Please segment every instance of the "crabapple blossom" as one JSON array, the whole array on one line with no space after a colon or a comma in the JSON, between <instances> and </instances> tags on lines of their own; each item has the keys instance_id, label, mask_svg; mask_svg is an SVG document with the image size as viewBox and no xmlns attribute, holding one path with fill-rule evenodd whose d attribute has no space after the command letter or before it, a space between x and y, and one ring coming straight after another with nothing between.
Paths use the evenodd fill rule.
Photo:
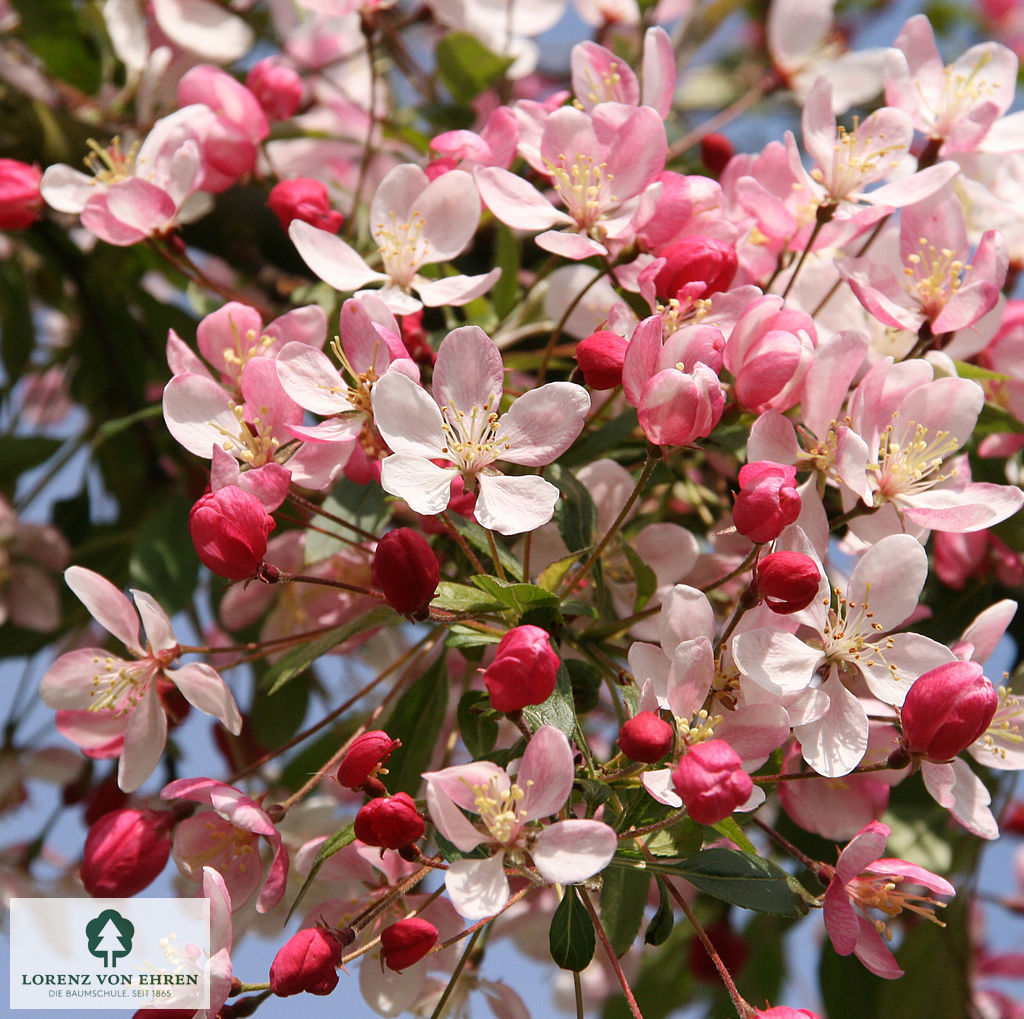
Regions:
<instances>
[{"instance_id":1,"label":"crabapple blossom","mask_svg":"<svg viewBox=\"0 0 1024 1019\"><path fill-rule=\"evenodd\" d=\"M288 940L276 954L270 970L270 989L277 996L286 996L306 992L321 995L331 994L339 980L337 971L343 949L343 942L333 931L317 926L300 930Z\"/></svg>"},{"instance_id":2,"label":"crabapple blossom","mask_svg":"<svg viewBox=\"0 0 1024 1019\"><path fill-rule=\"evenodd\" d=\"M190 533L199 558L213 573L233 580L241 580L253 576L265 556L268 536L275 523L256 496L236 486L225 486L216 491L205 494L193 505L189 518Z\"/></svg>"},{"instance_id":3,"label":"crabapple blossom","mask_svg":"<svg viewBox=\"0 0 1024 1019\"><path fill-rule=\"evenodd\" d=\"M384 535L375 549L372 570L373 580L383 591L388 602L395 610L413 618L425 618L429 613L428 605L435 596L440 579L440 568L437 558L426 539L410 528L397 528Z\"/></svg>"},{"instance_id":4,"label":"crabapple blossom","mask_svg":"<svg viewBox=\"0 0 1024 1019\"><path fill-rule=\"evenodd\" d=\"M275 120L286 120L294 114L302 103L304 92L302 80L295 71L271 57L266 57L253 65L247 73L245 85L254 95L268 118Z\"/></svg>"},{"instance_id":5,"label":"crabapple blossom","mask_svg":"<svg viewBox=\"0 0 1024 1019\"><path fill-rule=\"evenodd\" d=\"M243 721L231 692L219 674L206 663L192 663L171 669L171 665L182 655L168 616L149 594L133 589L134 604L105 578L80 566L73 566L64 572L67 584L95 619L124 644L132 659L123 659L95 647L80 648L58 657L41 680L40 695L45 703L58 710L57 729L88 753L120 757L117 782L124 791L134 791L149 777L161 758L166 740L167 720L158 687L160 679L174 685L194 707L217 718L233 735L239 732ZM139 616L145 631L145 643L140 637Z\"/></svg>"},{"instance_id":6,"label":"crabapple blossom","mask_svg":"<svg viewBox=\"0 0 1024 1019\"><path fill-rule=\"evenodd\" d=\"M90 827L83 850L83 859L80 873L85 890L94 897L131 897L146 888L162 871L170 856L173 818L170 812L127 808L106 813Z\"/></svg>"},{"instance_id":7,"label":"crabapple blossom","mask_svg":"<svg viewBox=\"0 0 1024 1019\"><path fill-rule=\"evenodd\" d=\"M340 764L336 776L338 783L347 788L358 789L371 780L377 780L377 775L384 772L382 766L394 750L401 745L400 741L394 740L383 730L373 730L362 733L352 742Z\"/></svg>"},{"instance_id":8,"label":"crabapple blossom","mask_svg":"<svg viewBox=\"0 0 1024 1019\"><path fill-rule=\"evenodd\" d=\"M300 177L278 182L271 190L267 198L267 205L278 219L283 229L287 230L293 220L300 220L328 233L337 233L343 222L342 214L330 208L327 190L323 182Z\"/></svg>"},{"instance_id":9,"label":"crabapple blossom","mask_svg":"<svg viewBox=\"0 0 1024 1019\"><path fill-rule=\"evenodd\" d=\"M651 711L642 711L625 722L620 729L618 739L621 750L630 760L647 763L654 763L660 760L671 750L675 736L672 726Z\"/></svg>"},{"instance_id":10,"label":"crabapple blossom","mask_svg":"<svg viewBox=\"0 0 1024 1019\"><path fill-rule=\"evenodd\" d=\"M532 624L524 624L509 630L502 638L497 647L494 659L483 674L492 707L496 710L507 713L520 710L526 706L541 704L554 692L560 660L552 649L547 632Z\"/></svg>"},{"instance_id":11,"label":"crabapple blossom","mask_svg":"<svg viewBox=\"0 0 1024 1019\"><path fill-rule=\"evenodd\" d=\"M0 158L0 230L17 230L26 228L40 218L44 204L40 191L42 173L39 168L13 159Z\"/></svg>"},{"instance_id":12,"label":"crabapple blossom","mask_svg":"<svg viewBox=\"0 0 1024 1019\"><path fill-rule=\"evenodd\" d=\"M613 829L597 820L568 819L543 826L535 823L561 810L571 790L574 776L572 753L565 735L550 724L539 727L527 745L517 773L509 773L491 762L475 762L426 773L428 812L441 833L464 854L485 845L493 852L485 859L465 858L453 861L444 875L447 892L461 915L473 921L499 912L509 899L509 885L505 873L505 859L518 864L529 858L544 880L561 884L577 883L603 870L614 854L617 841ZM472 823L462 811L476 814L479 822Z\"/></svg>"},{"instance_id":13,"label":"crabapple blossom","mask_svg":"<svg viewBox=\"0 0 1024 1019\"><path fill-rule=\"evenodd\" d=\"M714 739L688 748L672 772L672 785L685 806L690 817L699 824L712 825L724 819L749 799L753 791L753 781L743 768L743 763L738 754L724 740Z\"/></svg>"},{"instance_id":14,"label":"crabapple blossom","mask_svg":"<svg viewBox=\"0 0 1024 1019\"><path fill-rule=\"evenodd\" d=\"M422 169L410 163L394 167L379 185L370 207L370 232L378 248L383 272L371 268L355 250L340 238L300 220L293 221L288 232L304 261L317 276L339 291L350 293L372 282L384 283L379 297L396 314L411 314L424 306L463 305L486 292L500 276L499 268L475 277L456 275L432 280L417 274L421 266L451 260L465 249L477 229L480 215L479 197L469 175L456 169L431 181Z\"/></svg>"},{"instance_id":15,"label":"crabapple blossom","mask_svg":"<svg viewBox=\"0 0 1024 1019\"><path fill-rule=\"evenodd\" d=\"M498 413L503 391L503 369L500 351L478 326L465 326L448 333L439 348L433 376L433 399L409 378L395 371L387 374L373 385L371 396L375 424L393 453L382 462L381 485L391 494L404 499L415 512L433 515L444 511L450 499L452 480L459 475L478 490L474 513L481 525L508 535L530 531L551 519L558 492L552 484L534 475L506 477L491 465L498 459L525 466L541 466L561 455L580 433L591 401L584 388L568 382L550 382L517 398L505 414ZM435 459L445 460L450 466L437 466Z\"/></svg>"},{"instance_id":16,"label":"crabapple blossom","mask_svg":"<svg viewBox=\"0 0 1024 1019\"><path fill-rule=\"evenodd\" d=\"M739 471L740 490L736 497L733 509L733 521L738 531L756 543L764 543L776 539L784 528L793 523L799 515L802 501L796 487L796 468L767 461L758 461L746 464Z\"/></svg>"}]
</instances>

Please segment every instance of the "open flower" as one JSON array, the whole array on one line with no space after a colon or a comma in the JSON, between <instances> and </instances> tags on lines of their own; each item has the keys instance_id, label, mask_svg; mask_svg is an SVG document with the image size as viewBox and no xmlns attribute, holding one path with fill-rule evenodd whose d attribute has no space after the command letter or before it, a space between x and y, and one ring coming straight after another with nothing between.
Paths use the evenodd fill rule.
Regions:
<instances>
[{"instance_id":1,"label":"open flower","mask_svg":"<svg viewBox=\"0 0 1024 1019\"><path fill-rule=\"evenodd\" d=\"M486 859L460 859L451 863L445 877L446 888L460 914L470 920L497 914L509 899L509 886L504 863L522 864L528 856L546 881L562 884L579 882L603 870L614 854L617 842L614 831L601 821L576 819L560 821L544 827L534 823L560 811L569 795L575 774L571 750L564 734L554 726L541 726L527 745L517 774L513 776L492 762L475 762L426 773L428 812L440 832L465 854L485 845L493 851ZM478 823L471 822L462 810L478 815Z\"/></svg>"},{"instance_id":2,"label":"open flower","mask_svg":"<svg viewBox=\"0 0 1024 1019\"><path fill-rule=\"evenodd\" d=\"M580 433L591 401L584 388L569 382L550 382L519 397L505 414L498 414L503 388L503 364L497 347L478 326L466 326L450 332L440 346L433 376L434 399L409 378L393 370L377 381L371 392L375 424L393 453L382 462L381 484L386 491L405 500L415 512L431 515L443 512L449 503L452 481L461 474L466 484L479 486L474 516L484 526L506 535L533 530L551 519L559 491L538 476L504 477L491 465L498 459L530 467L546 465L564 453ZM436 460L447 461L447 466L437 466Z\"/></svg>"},{"instance_id":3,"label":"open flower","mask_svg":"<svg viewBox=\"0 0 1024 1019\"><path fill-rule=\"evenodd\" d=\"M74 565L65 572L65 580L95 619L124 644L132 658L125 660L96 647L81 648L60 656L41 681L40 695L46 704L59 710L57 725L61 732L87 752L101 750L106 757L112 744L120 754L118 783L125 792L138 789L155 768L166 746L167 720L158 690L160 678L175 685L194 707L219 719L232 734L239 734L243 722L233 696L221 676L206 663L192 663L173 669L169 667L182 654L166 613L149 594L133 589L134 604L103 576ZM145 640L140 639L139 615L144 626Z\"/></svg>"}]
</instances>

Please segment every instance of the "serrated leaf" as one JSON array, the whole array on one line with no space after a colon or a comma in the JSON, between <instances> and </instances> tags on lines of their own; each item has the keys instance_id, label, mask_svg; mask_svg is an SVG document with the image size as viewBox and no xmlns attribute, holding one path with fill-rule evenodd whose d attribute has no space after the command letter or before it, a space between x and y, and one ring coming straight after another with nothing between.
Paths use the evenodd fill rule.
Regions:
<instances>
[{"instance_id":1,"label":"serrated leaf","mask_svg":"<svg viewBox=\"0 0 1024 1019\"><path fill-rule=\"evenodd\" d=\"M597 510L589 490L577 479L573 473L559 464L551 464L544 470L544 477L559 489L560 495L554 507L554 519L562 539L569 550L575 552L594 545L596 540Z\"/></svg>"},{"instance_id":2,"label":"serrated leaf","mask_svg":"<svg viewBox=\"0 0 1024 1019\"><path fill-rule=\"evenodd\" d=\"M640 930L642 923L647 900L651 875L643 871L610 866L603 874L600 901L600 913L603 925L616 956L620 957L628 951Z\"/></svg>"},{"instance_id":3,"label":"serrated leaf","mask_svg":"<svg viewBox=\"0 0 1024 1019\"><path fill-rule=\"evenodd\" d=\"M549 946L552 958L560 968L580 972L588 966L593 957L596 945L596 935L589 912L579 898L574 886L565 887L565 893L553 916L549 930Z\"/></svg>"},{"instance_id":4,"label":"serrated leaf","mask_svg":"<svg viewBox=\"0 0 1024 1019\"><path fill-rule=\"evenodd\" d=\"M437 745L447 712L449 684L446 656L442 654L409 688L399 699L387 721L382 727L394 739L401 740L402 746L394 751L388 761L388 789L392 794L401 791L414 794L421 783L421 775L429 766Z\"/></svg>"},{"instance_id":5,"label":"serrated leaf","mask_svg":"<svg viewBox=\"0 0 1024 1019\"><path fill-rule=\"evenodd\" d=\"M324 862L343 848L355 840L354 823L350 823L329 837L322 843L308 875L290 908L285 921L285 927L316 877Z\"/></svg>"},{"instance_id":6,"label":"serrated leaf","mask_svg":"<svg viewBox=\"0 0 1024 1019\"><path fill-rule=\"evenodd\" d=\"M644 938L644 943L656 946L663 944L671 934L674 926L674 908L665 881L657 875L656 880L659 893L659 906L647 927Z\"/></svg>"},{"instance_id":7,"label":"serrated leaf","mask_svg":"<svg viewBox=\"0 0 1024 1019\"><path fill-rule=\"evenodd\" d=\"M561 603L556 595L536 585L516 582L512 583L499 581L495 577L476 575L471 578L473 584L508 608L516 617L519 624L526 622L541 626L561 620Z\"/></svg>"},{"instance_id":8,"label":"serrated leaf","mask_svg":"<svg viewBox=\"0 0 1024 1019\"><path fill-rule=\"evenodd\" d=\"M539 705L530 706L523 708L523 716L534 731L542 725L552 725L561 730L570 740L575 736L577 723L572 695L572 689L568 672L563 662L558 669L555 689L548 699Z\"/></svg>"},{"instance_id":9,"label":"serrated leaf","mask_svg":"<svg viewBox=\"0 0 1024 1019\"><path fill-rule=\"evenodd\" d=\"M361 485L343 477L334 487L321 506L323 510L365 531L380 535L390 519L393 509L379 485ZM304 555L304 561L306 565L322 560L347 547L354 534L342 525L325 519L321 522L324 530L336 529L338 537L317 531L307 531Z\"/></svg>"},{"instance_id":10,"label":"serrated leaf","mask_svg":"<svg viewBox=\"0 0 1024 1019\"><path fill-rule=\"evenodd\" d=\"M496 55L473 36L464 32L448 31L440 39L435 50L435 57L438 73L446 89L456 102L465 104L469 103L497 81L512 64L513 59Z\"/></svg>"},{"instance_id":11,"label":"serrated leaf","mask_svg":"<svg viewBox=\"0 0 1024 1019\"><path fill-rule=\"evenodd\" d=\"M789 875L769 861L735 850L711 848L671 866L672 872L684 878L709 895L734 905L780 916L795 917L805 915L808 910L807 904L790 886Z\"/></svg>"},{"instance_id":12,"label":"serrated leaf","mask_svg":"<svg viewBox=\"0 0 1024 1019\"><path fill-rule=\"evenodd\" d=\"M431 603L434 607L460 613L481 613L498 611L505 608L504 604L498 600L483 593L475 587L442 580L439 585L435 596Z\"/></svg>"},{"instance_id":13,"label":"serrated leaf","mask_svg":"<svg viewBox=\"0 0 1024 1019\"><path fill-rule=\"evenodd\" d=\"M170 498L160 503L144 521L136 536L129 562L130 585L151 594L170 616L191 604L198 576L199 562L193 550L188 527L189 503L179 498Z\"/></svg>"},{"instance_id":14,"label":"serrated leaf","mask_svg":"<svg viewBox=\"0 0 1024 1019\"><path fill-rule=\"evenodd\" d=\"M464 694L460 699L457 711L458 726L463 742L473 759L479 759L493 750L498 736L498 725L491 709L488 695L484 691L472 690Z\"/></svg>"},{"instance_id":15,"label":"serrated leaf","mask_svg":"<svg viewBox=\"0 0 1024 1019\"><path fill-rule=\"evenodd\" d=\"M395 615L392 609L381 606L358 618L328 631L324 634L310 640L289 652L268 669L262 680L267 695L272 695L305 670L318 658L349 638L395 620Z\"/></svg>"}]
</instances>

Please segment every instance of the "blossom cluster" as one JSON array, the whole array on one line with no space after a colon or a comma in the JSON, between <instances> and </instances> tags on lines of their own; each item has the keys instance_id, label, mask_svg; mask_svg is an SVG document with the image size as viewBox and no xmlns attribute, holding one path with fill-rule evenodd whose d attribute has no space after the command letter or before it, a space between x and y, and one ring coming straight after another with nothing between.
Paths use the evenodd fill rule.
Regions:
<instances>
[{"instance_id":1,"label":"blossom cluster","mask_svg":"<svg viewBox=\"0 0 1024 1019\"><path fill-rule=\"evenodd\" d=\"M211 1017L352 984L378 1015L439 1015L478 996L498 1017L530 1014L514 984L491 979L488 942L504 934L563 973L576 1015L619 994L634 1017L661 993L683 1006L723 987L738 1017L815 1015L780 1003L790 988L738 986L757 928L819 912L832 949L883 982L929 975L907 914L932 919L964 885L959 843L999 838L1005 773L1024 768L1024 705L1004 672L1024 571L1019 454L1024 447L1024 300L1012 295L1023 261L1024 113L1012 113L1018 62L1010 44L983 41L946 63L927 17L914 14L879 51L841 45L828 0L772 2L748 87L706 124L687 119L700 89L680 59L704 29L688 3L576 0L595 38L573 44L560 78L539 71L536 37L560 20L565 3L302 0L265 3L104 3L105 79L60 107L67 150L86 126L85 173L47 154L44 167L0 158L0 220L10 281L30 286L39 353L3 354L21 420L73 431L79 411L116 526L83 496L54 505L54 524L29 521L43 485L0 494L0 624L48 645L37 695L64 742L41 750L24 741L27 697L14 697L3 752L11 760L0 807L15 810L46 756L66 805L84 804L84 845L61 863L61 883L97 896L136 896L174 864L183 892L211 899ZM713 130L771 95L795 111L791 129L752 152ZM260 973L232 960L258 913L277 920L273 961ZM963 1014L1020 1015L1020 1008L980 980L963 986ZM14 891L37 878L46 833L0 868ZM61 69L41 63L15 85L56 104ZM49 438L11 432L23 464L46 462ZM690 960L669 992L658 970L669 955ZM213 753L190 752L197 725L213 726ZM914 851L918 822L944 851ZM45 322L62 314L71 339Z\"/></svg>"}]
</instances>

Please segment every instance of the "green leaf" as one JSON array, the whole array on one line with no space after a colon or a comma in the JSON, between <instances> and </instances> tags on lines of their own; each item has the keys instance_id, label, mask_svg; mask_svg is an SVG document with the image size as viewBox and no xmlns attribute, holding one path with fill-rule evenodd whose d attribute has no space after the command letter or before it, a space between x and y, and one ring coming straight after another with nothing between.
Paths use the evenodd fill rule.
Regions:
<instances>
[{"instance_id":1,"label":"green leaf","mask_svg":"<svg viewBox=\"0 0 1024 1019\"><path fill-rule=\"evenodd\" d=\"M674 926L674 911L672 902L664 879L656 875L656 881L659 893L659 906L647 927L644 938L645 943L655 946L661 945L670 935Z\"/></svg>"},{"instance_id":2,"label":"green leaf","mask_svg":"<svg viewBox=\"0 0 1024 1019\"><path fill-rule=\"evenodd\" d=\"M129 562L130 585L151 594L170 616L191 604L198 576L199 561L193 549L188 524L190 505L185 499L171 497L159 503L153 512L146 518L137 534Z\"/></svg>"},{"instance_id":3,"label":"green leaf","mask_svg":"<svg viewBox=\"0 0 1024 1019\"><path fill-rule=\"evenodd\" d=\"M274 698L259 696L255 698L248 716L253 735L262 747L277 747L284 743L298 732L304 720L309 704L310 683L300 681L291 684L288 697Z\"/></svg>"},{"instance_id":4,"label":"green leaf","mask_svg":"<svg viewBox=\"0 0 1024 1019\"><path fill-rule=\"evenodd\" d=\"M603 682L602 675L599 669L590 662L579 659L568 659L563 663L569 674L574 708L577 715L585 714L593 710L598 706L600 690Z\"/></svg>"},{"instance_id":5,"label":"green leaf","mask_svg":"<svg viewBox=\"0 0 1024 1019\"><path fill-rule=\"evenodd\" d=\"M499 80L512 63L512 59L499 56L488 49L472 35L462 32L448 31L442 37L435 48L435 59L439 75L448 92L457 103L467 104Z\"/></svg>"},{"instance_id":6,"label":"green leaf","mask_svg":"<svg viewBox=\"0 0 1024 1019\"><path fill-rule=\"evenodd\" d=\"M538 586L548 591L554 592L558 591L565 577L574 564L578 562L587 549L572 553L554 562L544 569L537 579Z\"/></svg>"},{"instance_id":7,"label":"green leaf","mask_svg":"<svg viewBox=\"0 0 1024 1019\"><path fill-rule=\"evenodd\" d=\"M0 357L10 379L15 380L19 378L27 364L34 346L35 334L29 297L29 288L17 259L8 257L0 263L0 319L3 343L0 347Z\"/></svg>"},{"instance_id":8,"label":"green leaf","mask_svg":"<svg viewBox=\"0 0 1024 1019\"><path fill-rule=\"evenodd\" d=\"M805 915L809 909L803 898L792 889L787 874L769 861L735 850L711 848L671 866L673 873L685 878L701 890L717 899L742 907L776 915L793 917Z\"/></svg>"},{"instance_id":9,"label":"green leaf","mask_svg":"<svg viewBox=\"0 0 1024 1019\"><path fill-rule=\"evenodd\" d=\"M502 610L505 606L501 601L483 594L476 588L448 581L441 580L435 597L431 603L434 607L460 613L484 613Z\"/></svg>"},{"instance_id":10,"label":"green leaf","mask_svg":"<svg viewBox=\"0 0 1024 1019\"><path fill-rule=\"evenodd\" d=\"M290 908L284 924L286 926L293 914L316 877L323 863L340 850L355 840L354 823L350 823L326 839L320 848L315 859L310 872Z\"/></svg>"},{"instance_id":11,"label":"green leaf","mask_svg":"<svg viewBox=\"0 0 1024 1019\"><path fill-rule=\"evenodd\" d=\"M578 467L605 456L622 446L623 442L638 428L637 411L633 408L629 408L597 431L587 435L562 456L559 461L564 467Z\"/></svg>"},{"instance_id":12,"label":"green leaf","mask_svg":"<svg viewBox=\"0 0 1024 1019\"><path fill-rule=\"evenodd\" d=\"M656 857L677 859L691 857L700 850L703 843L703 828L689 818L683 818L674 824L649 835L645 841L646 848Z\"/></svg>"},{"instance_id":13,"label":"green leaf","mask_svg":"<svg viewBox=\"0 0 1024 1019\"><path fill-rule=\"evenodd\" d=\"M610 867L603 872L600 902L600 913L603 925L616 956L621 957L629 949L639 932L644 916L651 876L648 872L617 867Z\"/></svg>"},{"instance_id":14,"label":"green leaf","mask_svg":"<svg viewBox=\"0 0 1024 1019\"><path fill-rule=\"evenodd\" d=\"M457 711L458 726L465 746L474 760L481 758L493 750L498 736L498 724L491 709L488 695L484 691L472 690L464 694L460 699Z\"/></svg>"},{"instance_id":15,"label":"green leaf","mask_svg":"<svg viewBox=\"0 0 1024 1019\"><path fill-rule=\"evenodd\" d=\"M656 574L631 546L625 539L620 537L619 544L631 568L636 586L635 602L633 611L638 612L642 611L657 587L657 581Z\"/></svg>"},{"instance_id":16,"label":"green leaf","mask_svg":"<svg viewBox=\"0 0 1024 1019\"><path fill-rule=\"evenodd\" d=\"M307 642L289 652L268 669L262 680L266 695L273 695L289 682L304 671L318 658L349 638L394 620L394 612L389 608L381 606L360 617L328 631L322 635Z\"/></svg>"},{"instance_id":17,"label":"green leaf","mask_svg":"<svg viewBox=\"0 0 1024 1019\"><path fill-rule=\"evenodd\" d=\"M506 316L515 305L519 295L519 278L520 256L519 245L511 228L496 220L494 225L495 237L494 263L502 268L502 274L489 293L496 314L500 317Z\"/></svg>"},{"instance_id":18,"label":"green leaf","mask_svg":"<svg viewBox=\"0 0 1024 1019\"><path fill-rule=\"evenodd\" d=\"M554 507L554 519L566 547L574 553L594 545L596 540L597 510L590 492L570 471L558 464L551 464L544 470L544 477L559 489L560 495Z\"/></svg>"},{"instance_id":19,"label":"green leaf","mask_svg":"<svg viewBox=\"0 0 1024 1019\"><path fill-rule=\"evenodd\" d=\"M497 644L501 638L493 634L458 624L454 624L449 629L444 642L444 647L456 649L468 649Z\"/></svg>"},{"instance_id":20,"label":"green leaf","mask_svg":"<svg viewBox=\"0 0 1024 1019\"><path fill-rule=\"evenodd\" d=\"M731 841L748 854L755 857L759 855L756 848L751 842L734 818L730 816L716 823L712 826L718 833Z\"/></svg>"},{"instance_id":21,"label":"green leaf","mask_svg":"<svg viewBox=\"0 0 1024 1019\"><path fill-rule=\"evenodd\" d=\"M565 893L553 916L549 931L549 946L552 958L560 968L580 972L588 966L593 957L596 945L596 937L593 923L588 911L579 898L574 886L565 887Z\"/></svg>"},{"instance_id":22,"label":"green leaf","mask_svg":"<svg viewBox=\"0 0 1024 1019\"><path fill-rule=\"evenodd\" d=\"M333 489L321 506L324 511L372 534L381 534L390 519L393 508L378 485L360 485L344 477ZM348 528L323 518L320 522L325 530L336 530L338 537L316 531L307 531L304 560L306 565L322 560L347 547L354 534Z\"/></svg>"},{"instance_id":23,"label":"green leaf","mask_svg":"<svg viewBox=\"0 0 1024 1019\"><path fill-rule=\"evenodd\" d=\"M420 785L422 772L428 769L443 727L448 704L449 678L445 655L442 654L409 688L399 699L383 728L394 739L401 740L402 746L394 751L388 761L388 788L391 793L404 791L412 795Z\"/></svg>"},{"instance_id":24,"label":"green leaf","mask_svg":"<svg viewBox=\"0 0 1024 1019\"><path fill-rule=\"evenodd\" d=\"M75 5L68 0L46 0L45 4L37 0L12 0L12 5L20 17L19 36L56 77L71 84L87 95L93 95L100 86L99 52L85 19L80 18Z\"/></svg>"},{"instance_id":25,"label":"green leaf","mask_svg":"<svg viewBox=\"0 0 1024 1019\"><path fill-rule=\"evenodd\" d=\"M551 592L533 584L502 582L491 576L474 575L471 579L472 583L501 603L514 613L520 625L525 622L544 627L546 624L559 622L561 618L561 604L557 596Z\"/></svg>"},{"instance_id":26,"label":"green leaf","mask_svg":"<svg viewBox=\"0 0 1024 1019\"><path fill-rule=\"evenodd\" d=\"M542 704L523 708L523 715L530 727L534 730L545 724L553 725L559 729L571 740L575 736L577 723L573 703L571 682L564 662L558 669L555 691Z\"/></svg>"}]
</instances>

